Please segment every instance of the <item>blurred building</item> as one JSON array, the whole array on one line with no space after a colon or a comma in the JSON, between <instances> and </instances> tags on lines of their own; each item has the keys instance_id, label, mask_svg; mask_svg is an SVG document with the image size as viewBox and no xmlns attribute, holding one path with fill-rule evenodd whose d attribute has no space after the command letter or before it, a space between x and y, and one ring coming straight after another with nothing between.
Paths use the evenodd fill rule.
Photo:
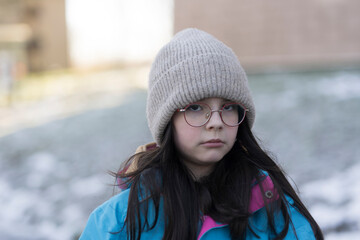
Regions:
<instances>
[{"instance_id":1,"label":"blurred building","mask_svg":"<svg viewBox=\"0 0 360 240\"><path fill-rule=\"evenodd\" d=\"M152 61L157 52L164 44L170 40L173 32L173 0L106 0L102 1L96 0L66 0L68 30L70 46L70 55L72 67L78 68L107 67L122 66L130 64L148 63Z\"/></svg>"},{"instance_id":2,"label":"blurred building","mask_svg":"<svg viewBox=\"0 0 360 240\"><path fill-rule=\"evenodd\" d=\"M313 69L338 67L360 67L360 33L359 29L360 23L360 0L305 0L301 1L291 0L258 1L250 0L215 0L211 1L205 0L175 0L175 32L187 27L196 27L207 31L231 46L237 54L245 68L257 70L267 70L288 69L292 70L303 69Z\"/></svg>"},{"instance_id":3,"label":"blurred building","mask_svg":"<svg viewBox=\"0 0 360 240\"><path fill-rule=\"evenodd\" d=\"M0 80L4 75L18 77L28 71L37 71L66 68L70 65L70 57L72 67L83 67L122 63L151 61L160 47L169 40L171 33L187 27L196 27L210 32L233 48L248 71L277 70L287 70L354 67L360 66L360 13L360 0L305 0L301 1L289 0L256 1L252 0L151 0L109 0L105 1L89 0L44 0L0 0Z\"/></svg>"},{"instance_id":4,"label":"blurred building","mask_svg":"<svg viewBox=\"0 0 360 240\"><path fill-rule=\"evenodd\" d=\"M49 70L54 69L65 68L69 66L68 55L68 50L66 26L65 13L65 0L0 0L0 49L1 61L0 65L9 65L13 66L13 72L19 72L28 70L33 71Z\"/></svg>"}]
</instances>

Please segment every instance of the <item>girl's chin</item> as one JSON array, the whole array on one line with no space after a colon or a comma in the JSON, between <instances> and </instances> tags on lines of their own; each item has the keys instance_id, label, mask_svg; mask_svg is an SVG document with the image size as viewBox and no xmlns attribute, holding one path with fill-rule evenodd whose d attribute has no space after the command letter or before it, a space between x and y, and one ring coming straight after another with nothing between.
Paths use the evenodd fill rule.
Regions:
<instances>
[{"instance_id":1,"label":"girl's chin","mask_svg":"<svg viewBox=\"0 0 360 240\"><path fill-rule=\"evenodd\" d=\"M211 156L211 157L200 159L202 160L198 161L206 165L209 164L214 164L220 161L222 161L220 160L224 157L222 156Z\"/></svg>"},{"instance_id":2,"label":"girl's chin","mask_svg":"<svg viewBox=\"0 0 360 240\"><path fill-rule=\"evenodd\" d=\"M210 150L203 154L202 155L200 159L204 162L218 162L226 155L223 152L213 151Z\"/></svg>"}]
</instances>

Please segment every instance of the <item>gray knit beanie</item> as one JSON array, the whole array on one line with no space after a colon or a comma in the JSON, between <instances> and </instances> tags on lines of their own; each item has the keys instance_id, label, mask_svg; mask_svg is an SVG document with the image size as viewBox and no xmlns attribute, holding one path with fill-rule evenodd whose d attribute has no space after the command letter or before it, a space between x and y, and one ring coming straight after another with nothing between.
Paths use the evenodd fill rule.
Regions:
<instances>
[{"instance_id":1,"label":"gray knit beanie","mask_svg":"<svg viewBox=\"0 0 360 240\"><path fill-rule=\"evenodd\" d=\"M218 97L228 99L243 104L249 111L247 115L248 122L251 128L255 118L255 109L248 85L248 81L245 73L233 51L223 43L218 40L211 35L201 30L190 28L192 29L186 29L176 34L171 41L160 50L153 63L150 71L149 80L147 104L147 118L149 127L153 137L158 144L160 143L166 127L176 110L184 107L190 103L198 101L205 98L214 97Z\"/></svg>"}]
</instances>

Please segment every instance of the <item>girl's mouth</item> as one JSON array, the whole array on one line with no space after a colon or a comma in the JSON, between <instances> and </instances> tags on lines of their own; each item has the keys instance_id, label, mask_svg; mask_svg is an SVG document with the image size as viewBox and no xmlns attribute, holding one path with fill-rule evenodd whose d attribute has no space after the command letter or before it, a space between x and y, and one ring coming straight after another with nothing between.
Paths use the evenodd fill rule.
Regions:
<instances>
[{"instance_id":1,"label":"girl's mouth","mask_svg":"<svg viewBox=\"0 0 360 240\"><path fill-rule=\"evenodd\" d=\"M211 139L211 140L204 142L200 145L202 145L206 147L212 148L221 147L224 145L224 142L219 139Z\"/></svg>"}]
</instances>

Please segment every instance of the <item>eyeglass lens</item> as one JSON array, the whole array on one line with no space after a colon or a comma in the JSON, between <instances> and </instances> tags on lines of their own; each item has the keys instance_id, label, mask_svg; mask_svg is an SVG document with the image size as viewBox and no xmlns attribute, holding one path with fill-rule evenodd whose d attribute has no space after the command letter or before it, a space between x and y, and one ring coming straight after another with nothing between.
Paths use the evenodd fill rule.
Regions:
<instances>
[{"instance_id":1,"label":"eyeglass lens","mask_svg":"<svg viewBox=\"0 0 360 240\"><path fill-rule=\"evenodd\" d=\"M208 105L200 103L196 103L188 106L185 110L185 119L189 125L196 127L204 125L208 121L212 114L212 110ZM219 112L222 120L226 125L231 126L236 126L240 124L243 120L245 116L245 109L239 104L235 103L231 103L223 106Z\"/></svg>"}]
</instances>

